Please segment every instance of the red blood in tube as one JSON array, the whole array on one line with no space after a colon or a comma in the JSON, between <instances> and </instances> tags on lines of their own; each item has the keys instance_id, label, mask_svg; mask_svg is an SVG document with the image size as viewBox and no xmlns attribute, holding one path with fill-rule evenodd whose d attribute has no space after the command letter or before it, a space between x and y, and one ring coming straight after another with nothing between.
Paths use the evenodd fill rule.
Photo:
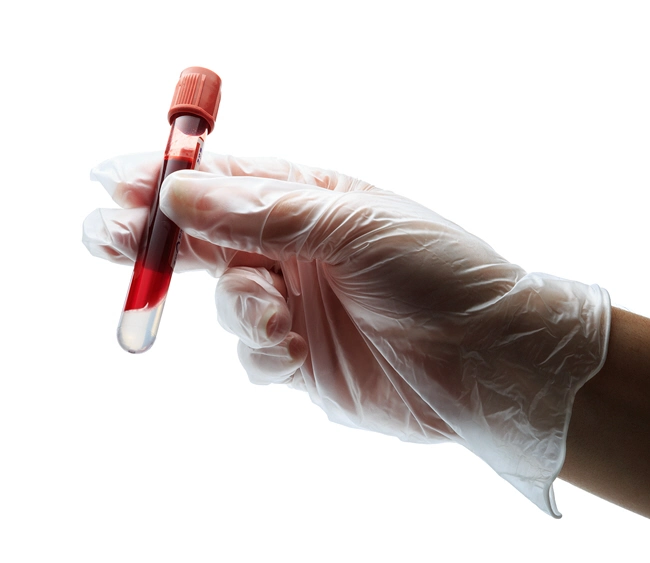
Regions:
<instances>
[{"instance_id":1,"label":"red blood in tube","mask_svg":"<svg viewBox=\"0 0 650 563\"><path fill-rule=\"evenodd\" d=\"M129 310L155 307L166 296L170 283L176 257L182 234L178 226L163 214L159 209L159 198L157 194L150 211L150 217L146 235L146 243L141 245L141 250L135 264L130 288L125 305L124 310ZM191 169L195 166L191 159L171 158L163 161L160 184L169 175L179 170Z\"/></svg>"}]
</instances>

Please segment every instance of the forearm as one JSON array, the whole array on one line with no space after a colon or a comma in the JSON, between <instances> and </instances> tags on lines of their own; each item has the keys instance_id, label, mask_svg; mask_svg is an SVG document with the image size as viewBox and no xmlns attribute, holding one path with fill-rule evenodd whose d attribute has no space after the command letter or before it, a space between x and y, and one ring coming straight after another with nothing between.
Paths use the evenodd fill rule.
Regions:
<instances>
[{"instance_id":1,"label":"forearm","mask_svg":"<svg viewBox=\"0 0 650 563\"><path fill-rule=\"evenodd\" d=\"M560 474L560 478L618 505L650 518L650 319L618 309L613 309L610 339L607 359L602 369L577 392L568 432L566 460Z\"/></svg>"}]
</instances>

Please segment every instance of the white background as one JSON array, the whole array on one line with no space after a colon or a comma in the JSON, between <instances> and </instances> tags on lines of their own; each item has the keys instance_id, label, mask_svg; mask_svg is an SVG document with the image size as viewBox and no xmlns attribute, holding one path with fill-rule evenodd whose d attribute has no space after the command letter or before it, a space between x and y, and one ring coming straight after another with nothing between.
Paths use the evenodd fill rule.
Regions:
<instances>
[{"instance_id":1,"label":"white background","mask_svg":"<svg viewBox=\"0 0 650 563\"><path fill-rule=\"evenodd\" d=\"M81 243L81 222L94 208L114 205L100 185L89 181L89 168L115 154L163 149L169 131L165 116L180 70L196 64L211 68L223 78L223 99L215 131L206 141L208 150L245 156L275 156L351 174L419 201L485 239L503 255L526 268L605 286L616 304L649 317L648 210L650 132L650 10L645 2L242 2L30 2L3 14L0 38L2 58L2 320L0 395L0 560L4 562L354 561L587 560L647 561L649 521L558 481L555 494L564 517L559 522L541 512L478 460L455 446L417 446L333 425L304 395L283 388L252 386L237 363L234 338L218 327L213 302L214 279L201 273L175 275L156 346L137 358L120 350L114 332L132 272L91 257Z\"/></svg>"}]
</instances>

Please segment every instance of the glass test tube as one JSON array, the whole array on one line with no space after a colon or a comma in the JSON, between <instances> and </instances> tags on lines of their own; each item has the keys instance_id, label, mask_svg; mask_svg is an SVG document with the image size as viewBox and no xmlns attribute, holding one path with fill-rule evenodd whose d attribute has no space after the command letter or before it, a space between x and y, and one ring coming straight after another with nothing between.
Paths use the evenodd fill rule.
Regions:
<instances>
[{"instance_id":1,"label":"glass test tube","mask_svg":"<svg viewBox=\"0 0 650 563\"><path fill-rule=\"evenodd\" d=\"M118 341L122 348L131 353L140 353L149 349L155 342L182 235L181 230L159 210L159 193L161 185L167 176L178 170L198 168L205 139L213 129L220 101L221 80L214 72L198 67L190 67L181 73L168 116L171 128L155 196L151 204L147 227L142 237L128 293L117 331Z\"/></svg>"}]
</instances>

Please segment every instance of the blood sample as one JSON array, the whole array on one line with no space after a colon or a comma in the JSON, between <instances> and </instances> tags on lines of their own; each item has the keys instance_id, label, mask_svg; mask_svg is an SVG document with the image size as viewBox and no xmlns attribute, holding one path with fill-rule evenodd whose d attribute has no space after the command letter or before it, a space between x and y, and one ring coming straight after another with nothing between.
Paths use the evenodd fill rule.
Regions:
<instances>
[{"instance_id":1,"label":"blood sample","mask_svg":"<svg viewBox=\"0 0 650 563\"><path fill-rule=\"evenodd\" d=\"M119 344L128 352L139 353L146 351L153 345L157 334L182 235L181 230L159 210L159 193L161 185L167 176L178 170L198 168L205 139L213 129L220 101L221 78L211 71L200 67L190 67L181 73L168 115L171 129L164 156L156 194L150 207L148 223L141 240L131 282L117 332Z\"/></svg>"}]
</instances>

